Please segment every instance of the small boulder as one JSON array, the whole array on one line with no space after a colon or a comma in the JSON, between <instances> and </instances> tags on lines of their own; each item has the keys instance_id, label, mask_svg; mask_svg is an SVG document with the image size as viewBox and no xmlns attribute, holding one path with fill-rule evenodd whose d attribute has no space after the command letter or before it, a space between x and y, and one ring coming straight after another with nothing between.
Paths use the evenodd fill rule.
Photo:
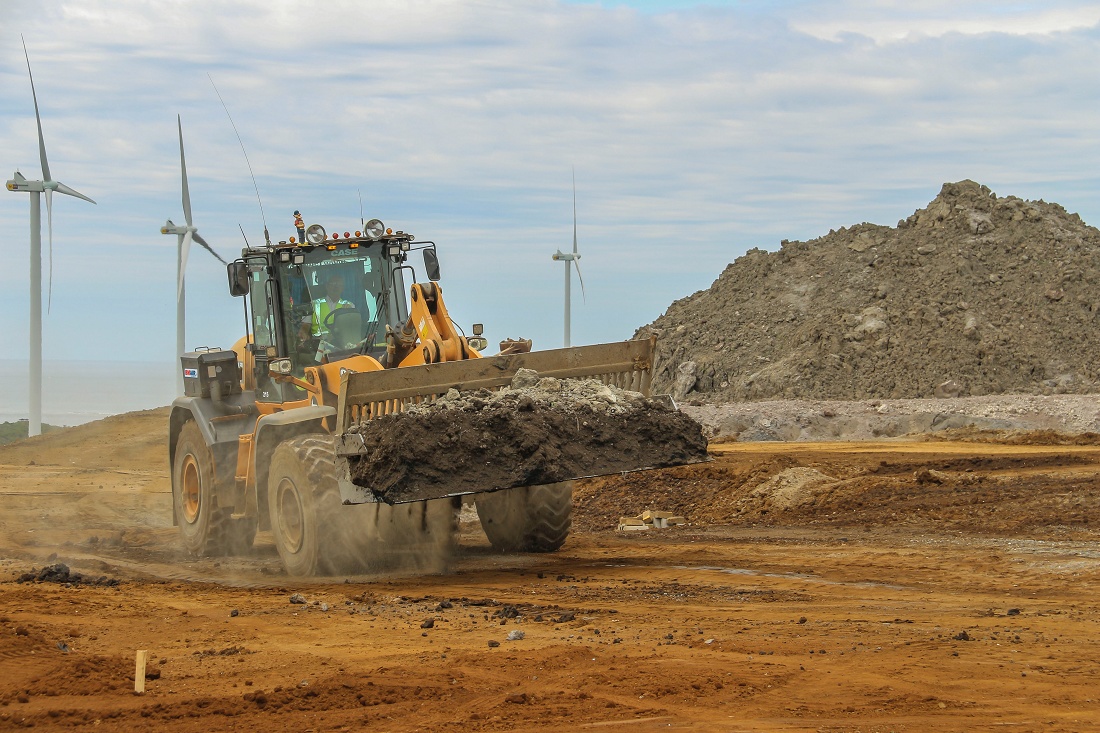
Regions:
<instances>
[{"instance_id":1,"label":"small boulder","mask_svg":"<svg viewBox=\"0 0 1100 733\"><path fill-rule=\"evenodd\" d=\"M695 361L688 361L682 363L677 367L671 394L675 400L683 400L689 392L693 390L697 382L698 377L697 373L698 369Z\"/></svg>"},{"instance_id":2,"label":"small boulder","mask_svg":"<svg viewBox=\"0 0 1100 733\"><path fill-rule=\"evenodd\" d=\"M956 398L960 396L962 392L962 388L953 380L949 379L937 385L934 389L934 396L937 398Z\"/></svg>"},{"instance_id":3,"label":"small boulder","mask_svg":"<svg viewBox=\"0 0 1100 733\"><path fill-rule=\"evenodd\" d=\"M511 385L511 389L519 389L535 387L540 382L540 376L536 371L525 368L520 368L513 377Z\"/></svg>"}]
</instances>

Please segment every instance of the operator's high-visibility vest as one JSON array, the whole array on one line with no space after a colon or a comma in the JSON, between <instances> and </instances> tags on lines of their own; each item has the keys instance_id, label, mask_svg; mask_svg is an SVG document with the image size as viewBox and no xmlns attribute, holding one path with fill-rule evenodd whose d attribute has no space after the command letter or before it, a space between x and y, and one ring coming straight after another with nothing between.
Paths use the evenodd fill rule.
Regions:
<instances>
[{"instance_id":1,"label":"operator's high-visibility vest","mask_svg":"<svg viewBox=\"0 0 1100 733\"><path fill-rule=\"evenodd\" d=\"M327 299L323 298L318 300L313 301L313 310L312 333L315 337L328 333L324 323L328 315L334 310L352 306L351 302L345 299L340 299L334 308L330 308L329 304Z\"/></svg>"}]
</instances>

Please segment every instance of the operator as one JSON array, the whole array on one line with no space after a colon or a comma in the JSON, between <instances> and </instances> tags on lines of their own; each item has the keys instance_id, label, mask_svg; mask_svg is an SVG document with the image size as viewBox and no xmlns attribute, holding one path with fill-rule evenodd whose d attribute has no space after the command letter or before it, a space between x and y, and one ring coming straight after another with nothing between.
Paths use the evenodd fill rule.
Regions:
<instances>
[{"instance_id":1,"label":"operator","mask_svg":"<svg viewBox=\"0 0 1100 733\"><path fill-rule=\"evenodd\" d=\"M325 297L312 300L312 313L310 317L303 319L299 334L299 340L304 343L310 336L319 337L329 334L325 322L326 318L334 311L344 308L356 308L352 302L343 298L344 282L343 277L338 273L333 273L324 280Z\"/></svg>"}]
</instances>

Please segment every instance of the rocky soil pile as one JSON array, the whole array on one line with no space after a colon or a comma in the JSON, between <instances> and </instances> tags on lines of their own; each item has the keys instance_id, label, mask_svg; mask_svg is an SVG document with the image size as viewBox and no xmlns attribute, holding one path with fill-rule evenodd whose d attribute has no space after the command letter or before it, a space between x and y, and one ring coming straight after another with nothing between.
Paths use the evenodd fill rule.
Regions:
<instances>
[{"instance_id":1,"label":"rocky soil pile","mask_svg":"<svg viewBox=\"0 0 1100 733\"><path fill-rule=\"evenodd\" d=\"M807 242L785 241L777 253L753 249L728 266L710 288L673 303L664 315L640 331L659 330L661 337L654 390L711 402L769 398L849 399L949 397L1012 393L1087 393L1098 388L1100 291L1100 232L1057 204L999 196L970 180L945 184L936 199L893 228L864 223Z\"/></svg>"},{"instance_id":2,"label":"rocky soil pile","mask_svg":"<svg viewBox=\"0 0 1100 733\"><path fill-rule=\"evenodd\" d=\"M403 414L380 416L355 428L369 448L365 456L351 459L352 482L371 490L376 497L391 504L446 495L541 484L650 467L667 467L706 460L706 442L700 424L663 402L593 380L543 378L530 369L520 369L508 389L463 392L453 389L434 402L412 406Z\"/></svg>"}]
</instances>

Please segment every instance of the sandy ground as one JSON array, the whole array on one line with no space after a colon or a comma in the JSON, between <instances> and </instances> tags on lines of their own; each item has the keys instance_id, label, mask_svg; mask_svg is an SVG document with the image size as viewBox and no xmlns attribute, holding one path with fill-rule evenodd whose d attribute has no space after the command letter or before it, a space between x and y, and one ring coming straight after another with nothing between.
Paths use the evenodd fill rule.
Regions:
<instances>
[{"instance_id":1,"label":"sandy ground","mask_svg":"<svg viewBox=\"0 0 1100 733\"><path fill-rule=\"evenodd\" d=\"M447 574L298 580L284 576L265 532L247 557L195 560L183 555L171 525L164 410L106 420L0 449L0 729L208 731L252 727L265 730L488 731L534 730L869 731L1100 730L1100 446L1041 433L995 442L985 433L976 440L714 444L711 464L588 481L575 491L577 531L560 552L541 556L493 554L474 520L461 523L460 548ZM612 530L619 515L664 508L687 516L687 526L620 534ZM54 562L117 584L17 582L20 575ZM133 693L134 655L139 648L152 653L145 692Z\"/></svg>"}]
</instances>

